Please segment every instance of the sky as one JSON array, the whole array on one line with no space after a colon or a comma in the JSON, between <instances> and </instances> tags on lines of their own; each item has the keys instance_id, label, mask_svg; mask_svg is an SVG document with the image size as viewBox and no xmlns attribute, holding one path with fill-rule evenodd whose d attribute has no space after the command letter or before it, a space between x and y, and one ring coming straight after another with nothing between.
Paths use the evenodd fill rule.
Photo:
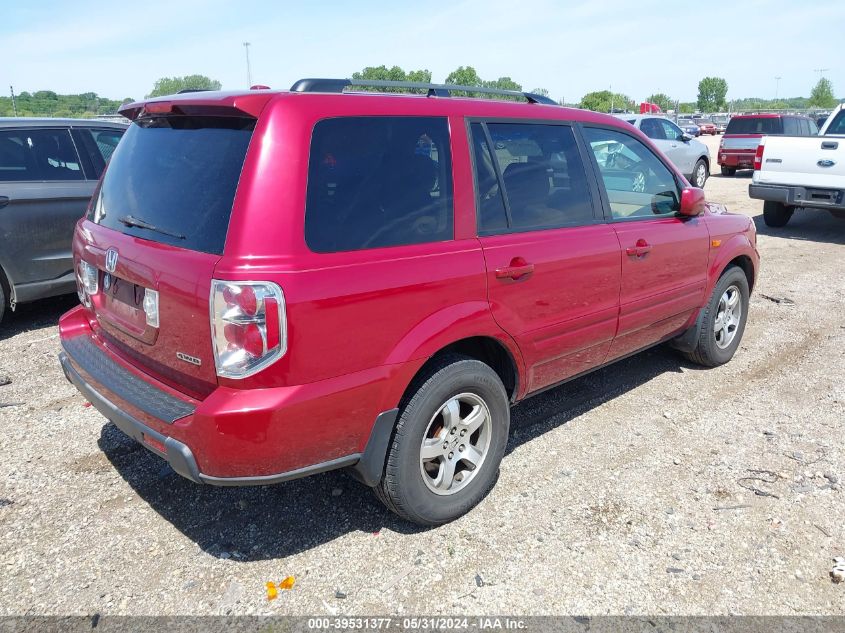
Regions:
<instances>
[{"instance_id":1,"label":"sky","mask_svg":"<svg viewBox=\"0 0 845 633\"><path fill-rule=\"evenodd\" d=\"M434 82L442 82L457 66L473 66L483 79L509 76L527 89L546 88L553 98L577 103L586 92L611 88L638 101L659 91L681 101L695 101L698 82L704 76L725 77L729 86L728 98L808 96L823 69L837 96L845 96L845 63L839 50L845 29L845 3L841 0L747 0L696 2L597 0L582 2L543 0L453 0L442 2L355 0L318 2L193 0L146 0L138 3L83 0L0 0L0 93L47 90L63 93L94 92L109 99L144 98L159 77L203 74L220 81L225 89L240 89L248 86L244 42L248 40L253 82L285 89L301 77L346 77L367 66L387 65L432 70Z\"/></svg>"}]
</instances>

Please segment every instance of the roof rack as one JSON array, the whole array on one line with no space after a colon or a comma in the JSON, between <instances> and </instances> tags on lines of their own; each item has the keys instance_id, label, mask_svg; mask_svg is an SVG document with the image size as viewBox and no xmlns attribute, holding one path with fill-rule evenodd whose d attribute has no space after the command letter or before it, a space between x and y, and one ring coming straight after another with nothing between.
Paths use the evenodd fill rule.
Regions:
<instances>
[{"instance_id":1,"label":"roof rack","mask_svg":"<svg viewBox=\"0 0 845 633\"><path fill-rule=\"evenodd\" d=\"M449 84L437 84L418 82L409 82L378 80L355 79L305 78L297 81L290 87L291 92L305 92L342 93L345 88L359 86L363 87L419 89L426 90L428 97L449 97L451 92L456 91L472 93L480 93L524 98L530 103L553 105L559 105L555 101L548 97L534 93L474 86L469 86Z\"/></svg>"}]
</instances>

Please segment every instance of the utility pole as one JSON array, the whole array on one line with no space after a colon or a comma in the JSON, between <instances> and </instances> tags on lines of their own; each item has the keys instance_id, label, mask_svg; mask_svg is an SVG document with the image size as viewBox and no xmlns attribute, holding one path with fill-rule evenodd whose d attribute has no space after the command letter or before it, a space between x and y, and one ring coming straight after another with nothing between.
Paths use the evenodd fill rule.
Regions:
<instances>
[{"instance_id":1,"label":"utility pole","mask_svg":"<svg viewBox=\"0 0 845 633\"><path fill-rule=\"evenodd\" d=\"M824 73L830 70L829 68L821 68L817 69L814 69L814 72L816 72L820 74L820 78L822 78Z\"/></svg>"},{"instance_id":2,"label":"utility pole","mask_svg":"<svg viewBox=\"0 0 845 633\"><path fill-rule=\"evenodd\" d=\"M245 49L246 58L247 76L247 87L252 86L252 82L250 61L249 52L250 42L242 42Z\"/></svg>"},{"instance_id":3,"label":"utility pole","mask_svg":"<svg viewBox=\"0 0 845 633\"><path fill-rule=\"evenodd\" d=\"M609 88L611 95L611 100L610 113L612 113L614 109L614 96L612 92L612 84Z\"/></svg>"},{"instance_id":4,"label":"utility pole","mask_svg":"<svg viewBox=\"0 0 845 633\"><path fill-rule=\"evenodd\" d=\"M781 80L781 76L777 76L773 78L775 78L776 82L775 101L779 100L778 99L779 87L779 81Z\"/></svg>"},{"instance_id":5,"label":"utility pole","mask_svg":"<svg viewBox=\"0 0 845 633\"><path fill-rule=\"evenodd\" d=\"M10 85L10 89L11 97L13 108L14 116L17 117L16 102L14 90L12 85Z\"/></svg>"}]
</instances>

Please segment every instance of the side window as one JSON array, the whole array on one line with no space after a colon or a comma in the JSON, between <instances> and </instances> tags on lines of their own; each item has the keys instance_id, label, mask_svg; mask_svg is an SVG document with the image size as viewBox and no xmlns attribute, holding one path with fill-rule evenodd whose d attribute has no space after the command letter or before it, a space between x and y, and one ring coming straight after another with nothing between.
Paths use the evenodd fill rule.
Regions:
<instances>
[{"instance_id":1,"label":"side window","mask_svg":"<svg viewBox=\"0 0 845 633\"><path fill-rule=\"evenodd\" d=\"M668 138L665 133L660 121L655 118L647 118L642 120L640 127L640 129L648 138L655 139L664 140Z\"/></svg>"},{"instance_id":2,"label":"side window","mask_svg":"<svg viewBox=\"0 0 845 633\"><path fill-rule=\"evenodd\" d=\"M784 134L788 136L797 136L802 134L799 125L799 120L793 117L784 117L783 122Z\"/></svg>"},{"instance_id":3,"label":"side window","mask_svg":"<svg viewBox=\"0 0 845 633\"><path fill-rule=\"evenodd\" d=\"M806 122L809 129L809 135L814 136L819 134L819 128L815 121L809 118Z\"/></svg>"},{"instance_id":4,"label":"side window","mask_svg":"<svg viewBox=\"0 0 845 633\"><path fill-rule=\"evenodd\" d=\"M659 121L663 129L665 134L665 138L669 140L678 140L682 136L683 132L675 124L668 120L664 119Z\"/></svg>"},{"instance_id":5,"label":"side window","mask_svg":"<svg viewBox=\"0 0 845 633\"><path fill-rule=\"evenodd\" d=\"M100 129L79 127L73 130L73 137L81 154L90 179L99 179L124 132L120 129Z\"/></svg>"},{"instance_id":6,"label":"side window","mask_svg":"<svg viewBox=\"0 0 845 633\"><path fill-rule=\"evenodd\" d=\"M79 159L68 130L64 129L25 129L21 130L0 130L0 181L60 181L84 179Z\"/></svg>"},{"instance_id":7,"label":"side window","mask_svg":"<svg viewBox=\"0 0 845 633\"><path fill-rule=\"evenodd\" d=\"M495 160L488 145L484 129L481 123L471 123L471 134L477 201L477 211L478 233L484 235L507 231L509 223L502 192L496 172Z\"/></svg>"},{"instance_id":8,"label":"side window","mask_svg":"<svg viewBox=\"0 0 845 633\"><path fill-rule=\"evenodd\" d=\"M650 218L673 215L679 210L680 192L673 174L656 156L651 150L638 140L626 134L603 128L586 127L583 133L594 154L608 197L613 219Z\"/></svg>"},{"instance_id":9,"label":"side window","mask_svg":"<svg viewBox=\"0 0 845 633\"><path fill-rule=\"evenodd\" d=\"M485 124L492 143L492 155L483 134L482 124L471 125L476 169L476 186L479 198L479 233L486 234L514 231L525 231L584 225L595 221L585 171L571 127L566 125L498 123ZM491 180L491 166L494 176L500 174L504 192L502 197L499 180ZM506 210L504 219L500 211L503 203Z\"/></svg>"},{"instance_id":10,"label":"side window","mask_svg":"<svg viewBox=\"0 0 845 633\"><path fill-rule=\"evenodd\" d=\"M449 240L453 238L452 176L448 123L445 117L340 117L320 121L314 127L311 144L305 217L305 239L311 251L327 253Z\"/></svg>"}]
</instances>

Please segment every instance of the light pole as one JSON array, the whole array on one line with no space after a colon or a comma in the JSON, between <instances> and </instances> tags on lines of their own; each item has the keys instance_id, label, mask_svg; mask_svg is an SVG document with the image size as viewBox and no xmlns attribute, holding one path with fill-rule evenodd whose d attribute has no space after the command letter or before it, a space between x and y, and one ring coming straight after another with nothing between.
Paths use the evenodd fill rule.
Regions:
<instances>
[{"instance_id":1,"label":"light pole","mask_svg":"<svg viewBox=\"0 0 845 633\"><path fill-rule=\"evenodd\" d=\"M778 99L779 87L779 81L781 80L781 76L777 76L773 78L776 80L776 84L775 101L779 100Z\"/></svg>"},{"instance_id":2,"label":"light pole","mask_svg":"<svg viewBox=\"0 0 845 633\"><path fill-rule=\"evenodd\" d=\"M245 49L246 58L247 76L247 87L252 86L251 71L249 52L250 42L242 42Z\"/></svg>"},{"instance_id":3,"label":"light pole","mask_svg":"<svg viewBox=\"0 0 845 633\"><path fill-rule=\"evenodd\" d=\"M17 117L16 102L14 90L12 85L10 85L10 89L11 97L13 108L14 116Z\"/></svg>"}]
</instances>

